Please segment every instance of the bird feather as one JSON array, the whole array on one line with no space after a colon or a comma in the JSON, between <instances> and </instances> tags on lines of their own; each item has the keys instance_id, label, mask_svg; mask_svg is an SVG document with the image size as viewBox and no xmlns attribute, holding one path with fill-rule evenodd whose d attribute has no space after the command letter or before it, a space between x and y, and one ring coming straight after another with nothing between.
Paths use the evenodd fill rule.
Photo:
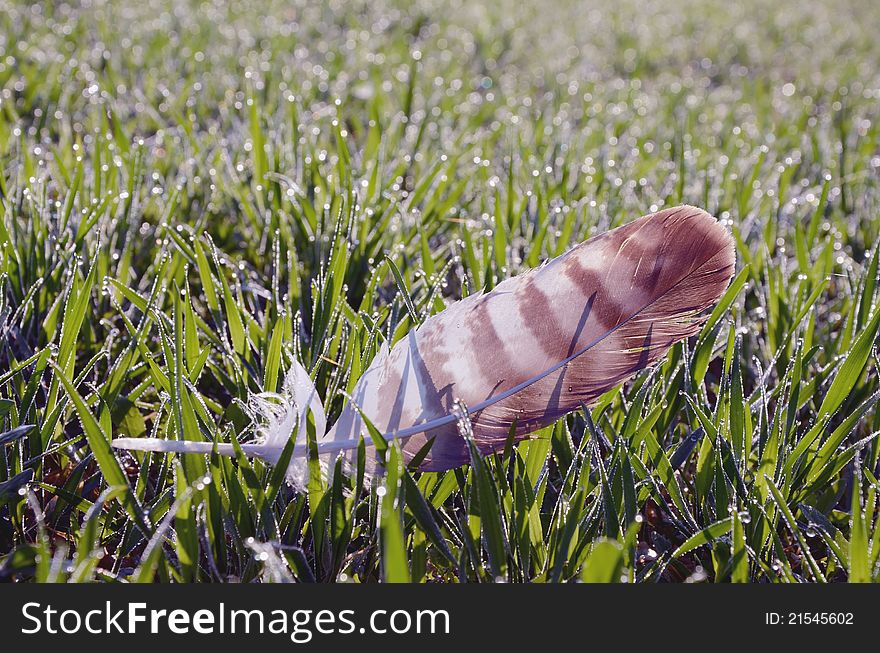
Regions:
<instances>
[{"instance_id":1,"label":"bird feather","mask_svg":"<svg viewBox=\"0 0 880 653\"><path fill-rule=\"evenodd\" d=\"M351 456L363 436L369 444L364 417L388 439L398 439L407 460L421 452L420 470L440 472L469 462L468 444L458 432L456 406L468 406L469 430L478 449L485 454L503 447L512 430L517 441L585 404L589 405L605 392L662 358L673 344L698 332L710 308L725 290L735 269L734 241L726 229L704 210L687 205L655 212L587 240L541 266L504 281L489 292L471 295L433 316L389 348L384 346L358 381L335 424L324 436L325 413L307 372L296 361L287 375L283 408L265 408L270 418L260 443L244 446L245 453L276 462L295 423L302 431L308 411L313 415L320 453L332 456L340 452ZM114 446L140 450L209 452L213 444L129 438L114 440ZM304 444L296 446L288 477L296 484L303 476ZM229 445L218 445L218 452L227 454Z\"/></svg>"}]
</instances>

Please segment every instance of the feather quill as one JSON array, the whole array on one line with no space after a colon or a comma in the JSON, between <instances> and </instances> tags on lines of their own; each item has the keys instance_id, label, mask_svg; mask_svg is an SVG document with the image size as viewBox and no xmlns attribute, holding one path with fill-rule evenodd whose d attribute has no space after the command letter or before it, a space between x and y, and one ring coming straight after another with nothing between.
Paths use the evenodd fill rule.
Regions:
<instances>
[{"instance_id":1,"label":"feather quill","mask_svg":"<svg viewBox=\"0 0 880 653\"><path fill-rule=\"evenodd\" d=\"M512 427L518 440L582 406L663 357L673 344L697 333L706 317L705 312L724 292L736 267L733 240L725 228L706 212L693 206L681 206L654 213L587 240L540 267L504 281L489 292L471 295L433 316L389 349L384 346L355 386L349 401L330 431L322 436L326 424L323 408L307 372L295 362L285 383L287 399L280 407L263 406L270 419L260 443L243 446L245 453L276 462L295 423L304 428L307 412L312 412L321 454L355 451L362 436L370 443L361 414L390 440L397 437L408 460L434 439L418 468L424 471L441 471L469 461L468 445L458 432L454 403L467 405L475 445L485 454L504 446ZM214 444L126 438L114 440L116 448L206 453ZM305 447L297 445L288 475L292 483L301 485ZM231 453L230 445L217 445L220 453Z\"/></svg>"}]
</instances>

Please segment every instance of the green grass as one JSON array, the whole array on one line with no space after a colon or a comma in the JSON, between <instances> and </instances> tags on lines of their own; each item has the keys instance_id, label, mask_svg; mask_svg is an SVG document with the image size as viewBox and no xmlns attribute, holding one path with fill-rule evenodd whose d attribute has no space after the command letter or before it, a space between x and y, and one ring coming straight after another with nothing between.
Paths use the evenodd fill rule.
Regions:
<instances>
[{"instance_id":1,"label":"green grass","mask_svg":"<svg viewBox=\"0 0 880 653\"><path fill-rule=\"evenodd\" d=\"M632 0L584 4L559 0L524 9L519 2L268 2L228 9L219 2L50 3L42 8L0 0L0 574L3 580L140 581L622 581L815 582L880 580L878 506L878 237L880 233L880 11L876 2L663 2L654 7ZM738 243L738 277L700 334L590 408L497 455L442 474L407 471L392 442L388 476L371 484L358 468L328 484L316 473L298 495L274 469L252 459L119 453L108 442L120 435L246 442L255 435L246 400L253 392L276 391L293 357L311 370L332 420L375 352L454 299L492 285L592 235L660 207L686 202L702 206L729 223Z\"/></svg>"}]
</instances>

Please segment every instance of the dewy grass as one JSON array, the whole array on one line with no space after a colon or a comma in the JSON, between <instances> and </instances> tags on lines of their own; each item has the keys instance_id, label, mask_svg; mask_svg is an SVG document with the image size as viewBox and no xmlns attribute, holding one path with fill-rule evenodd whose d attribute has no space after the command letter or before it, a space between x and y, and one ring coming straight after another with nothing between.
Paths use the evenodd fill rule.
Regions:
<instances>
[{"instance_id":1,"label":"dewy grass","mask_svg":"<svg viewBox=\"0 0 880 653\"><path fill-rule=\"evenodd\" d=\"M35 5L0 0L0 577L19 580L246 581L609 581L831 582L880 580L878 509L878 237L880 233L880 82L877 2L756 2L609 2L590 8L565 0L538 3L380 2L126 3ZM364 478L364 459L328 482L313 458L304 492L294 492L272 468L239 454L258 429L247 406L251 394L277 392L293 357L310 370L332 420L374 355L449 302L494 285L592 235L655 209L685 202L702 206L725 222L737 240L737 276L700 335L674 347L660 364L524 442L444 474L408 470L389 441L390 471L379 481ZM122 436L217 441L240 451L236 458L113 452L108 440Z\"/></svg>"}]
</instances>

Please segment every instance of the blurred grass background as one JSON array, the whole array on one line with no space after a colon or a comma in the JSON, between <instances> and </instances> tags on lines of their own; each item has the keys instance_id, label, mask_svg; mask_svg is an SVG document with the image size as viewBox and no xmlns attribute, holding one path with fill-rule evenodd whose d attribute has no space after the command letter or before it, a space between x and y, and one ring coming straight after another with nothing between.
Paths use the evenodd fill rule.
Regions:
<instances>
[{"instance_id":1,"label":"blurred grass background","mask_svg":"<svg viewBox=\"0 0 880 653\"><path fill-rule=\"evenodd\" d=\"M879 579L877 311L880 58L877 2L792 2L513 2L80 2L37 5L0 0L0 579L48 581L690 581L869 581ZM115 452L107 442L118 435L246 442L255 436L247 396L276 390L292 357L310 369L332 418L382 342L398 340L422 316L555 255L583 239L658 208L685 202L703 206L730 226L738 243L738 275L699 336L673 349L662 364L505 453L444 474L411 472L392 460L388 477L370 484L357 469L328 486L316 475L300 495L260 461Z\"/></svg>"}]
</instances>

